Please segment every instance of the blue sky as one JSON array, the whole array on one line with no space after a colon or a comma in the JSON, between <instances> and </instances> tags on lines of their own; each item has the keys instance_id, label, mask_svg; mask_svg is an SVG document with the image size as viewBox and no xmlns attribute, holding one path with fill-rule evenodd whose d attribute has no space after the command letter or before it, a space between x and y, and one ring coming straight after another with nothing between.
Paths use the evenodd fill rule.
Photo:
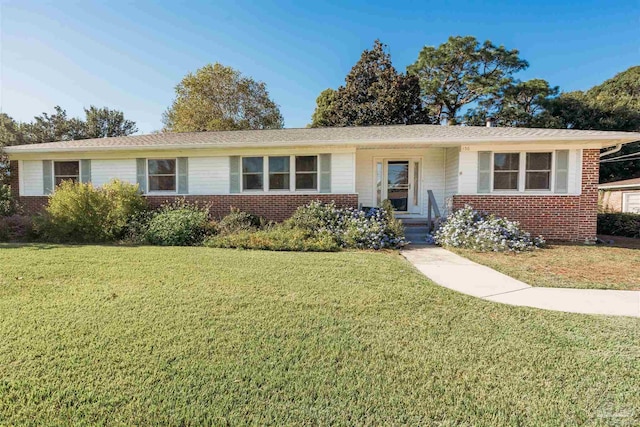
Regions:
<instances>
[{"instance_id":1,"label":"blue sky","mask_svg":"<svg viewBox=\"0 0 640 427\"><path fill-rule=\"evenodd\" d=\"M287 127L304 127L310 120L317 95L325 88L339 86L364 49L371 47L376 37L388 44L394 65L400 71L413 62L423 45L439 45L451 35L471 35L520 50L522 57L530 62L530 68L517 76L521 79L543 78L565 90L587 89L640 62L640 1L541 0L535 1L313 1L262 1L152 2L138 1L72 2L68 1L42 2L0 0L0 98L2 111L19 120L31 120L33 116L60 104L72 116L82 115L82 108L92 105L121 109L145 133L160 129L162 112L171 104L175 86L185 74L209 63L220 62L266 83L272 97L280 106Z\"/></svg>"}]
</instances>

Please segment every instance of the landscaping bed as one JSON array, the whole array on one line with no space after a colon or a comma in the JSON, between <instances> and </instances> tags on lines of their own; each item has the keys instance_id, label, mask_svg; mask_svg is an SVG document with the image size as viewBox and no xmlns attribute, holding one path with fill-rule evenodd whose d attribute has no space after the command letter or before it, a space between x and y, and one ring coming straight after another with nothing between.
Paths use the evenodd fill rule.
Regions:
<instances>
[{"instance_id":1,"label":"landscaping bed","mask_svg":"<svg viewBox=\"0 0 640 427\"><path fill-rule=\"evenodd\" d=\"M640 423L640 319L577 315L495 304L435 286L395 253L352 251L329 253L276 252L183 247L60 246L44 245L0 245L0 425L226 425L230 424L313 425L636 425ZM584 248L598 254L613 248ZM557 249L523 254L541 256Z\"/></svg>"}]
</instances>

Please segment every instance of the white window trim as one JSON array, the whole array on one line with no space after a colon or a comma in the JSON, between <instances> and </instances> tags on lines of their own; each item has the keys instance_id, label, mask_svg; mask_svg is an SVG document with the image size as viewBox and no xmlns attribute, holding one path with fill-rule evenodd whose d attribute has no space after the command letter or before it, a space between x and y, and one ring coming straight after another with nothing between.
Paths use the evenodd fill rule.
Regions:
<instances>
[{"instance_id":1,"label":"white window trim","mask_svg":"<svg viewBox=\"0 0 640 427\"><path fill-rule=\"evenodd\" d=\"M515 150L493 151L491 153L491 162L490 193L503 194L517 194L538 195L547 195L555 193L555 189L556 155L555 150L541 150L533 150L519 151ZM551 153L551 163L550 188L545 190L543 189L536 189L530 190L526 189L526 153ZM515 153L519 154L518 186L518 190L506 190L494 189L494 177L495 171L494 166L495 154L513 154Z\"/></svg>"},{"instance_id":2,"label":"white window trim","mask_svg":"<svg viewBox=\"0 0 640 427\"><path fill-rule=\"evenodd\" d=\"M275 154L265 155L248 155L240 157L240 181L241 193L254 194L272 193L285 194L302 194L306 193L315 194L319 192L320 180L320 155L314 153L304 154L282 155ZM297 189L295 184L296 172L295 158L299 156L304 157L316 157L317 166L316 175L316 189ZM289 189L270 189L269 186L269 157L289 157ZM243 158L253 158L260 157L263 159L263 190L245 189L242 168Z\"/></svg>"},{"instance_id":3,"label":"white window trim","mask_svg":"<svg viewBox=\"0 0 640 427\"><path fill-rule=\"evenodd\" d=\"M293 156L281 155L269 155L265 156L266 160L266 174L265 187L266 191L271 191L275 192L284 193L291 192L291 190L295 185L295 176L292 177L292 170L296 166L291 164ZM271 172L269 168L269 158L277 158L279 157L289 157L289 171L285 173L286 172L276 172L273 174L284 175L289 175L289 189L270 189L270 180Z\"/></svg>"},{"instance_id":4,"label":"white window trim","mask_svg":"<svg viewBox=\"0 0 640 427\"><path fill-rule=\"evenodd\" d=\"M178 188L179 163L177 158L165 157L167 158L146 158L146 182L147 194L160 194L158 195L167 194L177 194ZM149 162L154 160L175 160L175 190L157 190L151 191L150 186L150 173ZM161 175L153 175L156 176L173 176L170 174L163 174Z\"/></svg>"},{"instance_id":5,"label":"white window trim","mask_svg":"<svg viewBox=\"0 0 640 427\"><path fill-rule=\"evenodd\" d=\"M52 161L51 171L53 188L52 191L53 192L57 186L56 183L55 164L57 163L70 162L74 162L78 163L78 169L77 182L81 182L82 172L81 167L82 169L82 162L78 159L58 159ZM75 177L75 175L58 175L61 177L65 177L69 178L71 177Z\"/></svg>"}]
</instances>

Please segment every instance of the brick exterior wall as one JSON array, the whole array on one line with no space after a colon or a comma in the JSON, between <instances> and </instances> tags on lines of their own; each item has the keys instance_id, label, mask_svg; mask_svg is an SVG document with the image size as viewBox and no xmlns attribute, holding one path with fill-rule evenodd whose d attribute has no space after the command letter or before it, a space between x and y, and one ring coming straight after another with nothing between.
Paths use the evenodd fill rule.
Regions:
<instances>
[{"instance_id":1,"label":"brick exterior wall","mask_svg":"<svg viewBox=\"0 0 640 427\"><path fill-rule=\"evenodd\" d=\"M11 192L13 197L17 199L19 196L19 161L9 161L9 184L11 188Z\"/></svg>"},{"instance_id":2,"label":"brick exterior wall","mask_svg":"<svg viewBox=\"0 0 640 427\"><path fill-rule=\"evenodd\" d=\"M290 217L297 207L304 205L314 200L319 200L327 203L333 201L340 207L358 207L358 194L345 194L279 195L266 194L262 195L239 195L185 196L147 196L146 198L151 208L156 208L163 204L184 198L187 202L210 205L210 211L213 218L220 218L228 214L232 207L260 216L273 221L282 221ZM43 210L48 200L48 196L25 196L17 198L25 214L34 214Z\"/></svg>"},{"instance_id":3,"label":"brick exterior wall","mask_svg":"<svg viewBox=\"0 0 640 427\"><path fill-rule=\"evenodd\" d=\"M459 209L468 204L479 210L485 211L520 222L524 229L536 235L543 235L547 240L570 241L595 241L597 224L599 166L599 149L584 149L582 163L582 191L580 196L562 195L545 196L509 195L457 195L453 197L453 209Z\"/></svg>"},{"instance_id":4,"label":"brick exterior wall","mask_svg":"<svg viewBox=\"0 0 640 427\"><path fill-rule=\"evenodd\" d=\"M232 207L275 221L282 221L290 217L297 208L315 200L326 202L334 201L340 207L358 207L358 194L312 194L308 195L298 194L238 194L236 195L190 196L146 196L151 207L157 207L167 202L183 198L192 203L209 204L212 217L220 218L228 214Z\"/></svg>"}]
</instances>

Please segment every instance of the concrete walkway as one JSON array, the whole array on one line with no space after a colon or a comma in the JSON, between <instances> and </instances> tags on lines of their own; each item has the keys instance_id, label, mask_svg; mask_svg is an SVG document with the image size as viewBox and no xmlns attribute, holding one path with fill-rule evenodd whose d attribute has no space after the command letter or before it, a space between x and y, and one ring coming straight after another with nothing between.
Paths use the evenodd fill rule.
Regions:
<instances>
[{"instance_id":1,"label":"concrete walkway","mask_svg":"<svg viewBox=\"0 0 640 427\"><path fill-rule=\"evenodd\" d=\"M640 317L640 291L600 290L557 288L534 287L489 268L471 261L442 248L434 246L410 246L400 253L426 276L437 284L460 292L487 300L513 305L576 313Z\"/></svg>"}]
</instances>

